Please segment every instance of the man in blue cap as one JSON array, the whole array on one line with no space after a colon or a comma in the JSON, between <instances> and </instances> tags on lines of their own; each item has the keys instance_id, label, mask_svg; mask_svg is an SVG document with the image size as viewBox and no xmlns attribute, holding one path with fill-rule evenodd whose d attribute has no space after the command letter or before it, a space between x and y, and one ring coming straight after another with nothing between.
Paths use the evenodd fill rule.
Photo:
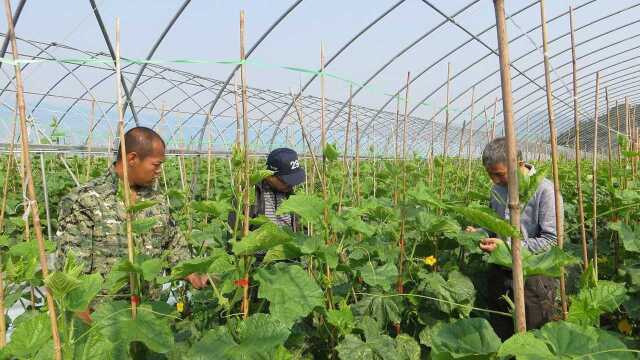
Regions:
<instances>
[{"instance_id":1,"label":"man in blue cap","mask_svg":"<svg viewBox=\"0 0 640 360\"><path fill-rule=\"evenodd\" d=\"M291 214L276 214L278 208L293 192L294 187L304 182L306 177L305 171L301 166L297 154L294 150L287 148L279 148L274 150L268 155L266 164L268 169L274 172L274 174L265 178L262 182L256 185L256 203L252 208L252 217L264 215L273 222L284 227L288 227L294 231L298 230L298 225L295 216Z\"/></svg>"}]
</instances>

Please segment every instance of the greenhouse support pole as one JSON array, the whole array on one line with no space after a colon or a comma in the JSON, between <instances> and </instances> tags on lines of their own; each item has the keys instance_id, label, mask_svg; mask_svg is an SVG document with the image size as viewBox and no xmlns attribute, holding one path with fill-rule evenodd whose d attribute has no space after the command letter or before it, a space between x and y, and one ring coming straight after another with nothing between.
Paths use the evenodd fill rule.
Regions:
<instances>
[{"instance_id":1,"label":"greenhouse support pole","mask_svg":"<svg viewBox=\"0 0 640 360\"><path fill-rule=\"evenodd\" d=\"M544 7L544 0L540 0L540 7L542 34L543 52L545 75L545 83L547 110L549 124L552 170L554 189L555 222L557 231L557 245L561 250L564 246L564 215L562 211L562 202L560 190L559 171L558 165L559 161L557 139L557 132L555 114L553 106L551 74L548 49L547 30L547 25ZM568 310L566 294L566 285L564 273L564 267L560 267L560 294L561 300L562 318L566 321L568 314Z\"/></svg>"},{"instance_id":2,"label":"greenhouse support pole","mask_svg":"<svg viewBox=\"0 0 640 360\"><path fill-rule=\"evenodd\" d=\"M129 210L132 204L131 193L128 174L128 164L125 140L124 119L124 115L122 103L122 80L120 56L120 20L117 16L115 29L116 33L115 46L116 80L116 88L118 111L118 117L120 148L123 177L122 181L126 211L126 226L127 242L128 258L129 262L134 263L135 249L132 228L132 216ZM131 305L131 311L132 319L136 320L137 312L137 307L139 300L137 293L136 276L133 272L130 273Z\"/></svg>"},{"instance_id":3,"label":"greenhouse support pole","mask_svg":"<svg viewBox=\"0 0 640 360\"><path fill-rule=\"evenodd\" d=\"M599 107L598 108L599 93L599 84L600 74L598 70L596 73L596 78L594 108L594 127L593 138L592 161L592 230L592 240L593 264L596 280L598 277L598 257L597 234L597 168L598 141Z\"/></svg>"},{"instance_id":4,"label":"greenhouse support pole","mask_svg":"<svg viewBox=\"0 0 640 360\"><path fill-rule=\"evenodd\" d=\"M406 166L407 140L408 107L410 78L410 72L408 72L406 80L404 106L403 126L402 149L402 168L403 174L402 176L401 201L400 205L401 211L400 232L398 241L399 253L399 262L398 260L399 273L397 281L397 294L404 294L404 284L403 280L405 255L405 240L406 214L405 208L407 185L407 170ZM400 324L395 324L397 335L400 335Z\"/></svg>"},{"instance_id":5,"label":"greenhouse support pole","mask_svg":"<svg viewBox=\"0 0 640 360\"><path fill-rule=\"evenodd\" d=\"M580 234L582 246L582 251L583 269L586 271L588 267L588 256L586 232L584 209L584 204L581 181L582 178L580 164L581 159L580 144L580 125L578 105L577 65L576 62L575 36L574 25L574 12L573 7L570 7L570 23L571 43L572 65L573 91L574 132L576 175L576 185L578 205L578 212L580 228Z\"/></svg>"},{"instance_id":6,"label":"greenhouse support pole","mask_svg":"<svg viewBox=\"0 0 640 360\"><path fill-rule=\"evenodd\" d=\"M471 155L473 143L473 123L474 117L475 95L475 85L471 90L472 93L471 98L471 103L470 112L471 114L469 122L469 135L467 153L467 180L466 184L465 195L468 201L469 199L469 195L471 184L472 163L472 159Z\"/></svg>"},{"instance_id":7,"label":"greenhouse support pole","mask_svg":"<svg viewBox=\"0 0 640 360\"><path fill-rule=\"evenodd\" d=\"M512 93L511 85L510 64L504 5L504 0L494 0L495 13L496 17L499 56L503 103L504 128L506 137L508 177L508 203L510 222L519 232L520 226L520 214L518 184L518 164L516 142L516 136L513 124ZM521 258L521 241L519 236L511 238L514 303L515 307L515 331L522 333L526 331L526 325L524 295L524 282Z\"/></svg>"},{"instance_id":8,"label":"greenhouse support pole","mask_svg":"<svg viewBox=\"0 0 640 360\"><path fill-rule=\"evenodd\" d=\"M249 233L249 218L250 214L249 210L250 206L249 201L250 182L249 165L249 140L248 131L249 131L248 118L247 79L245 59L245 14L243 9L240 13L240 52L241 66L240 70L241 84L242 117L243 133L243 190L243 239L247 237ZM250 303L249 292L249 257L245 255L244 259L245 267L242 306L243 319L247 319L249 315L249 307Z\"/></svg>"},{"instance_id":9,"label":"greenhouse support pole","mask_svg":"<svg viewBox=\"0 0 640 360\"><path fill-rule=\"evenodd\" d=\"M17 119L14 115L14 118L11 135L11 141L9 145L9 152L7 158L7 166L5 170L5 174L3 186L2 201L0 209L0 233L2 233L3 229L5 214L5 210L7 205L8 191L10 180L11 171L13 167L14 155L14 150L15 136Z\"/></svg>"},{"instance_id":10,"label":"greenhouse support pole","mask_svg":"<svg viewBox=\"0 0 640 360\"><path fill-rule=\"evenodd\" d=\"M439 197L441 201L444 195L445 181L445 171L447 159L448 139L448 134L450 113L449 109L450 105L451 78L452 67L451 63L448 63L447 79L446 98L445 122L445 126L443 146L443 157L442 161Z\"/></svg>"},{"instance_id":11,"label":"greenhouse support pole","mask_svg":"<svg viewBox=\"0 0 640 360\"><path fill-rule=\"evenodd\" d=\"M346 181L349 176L348 170L347 158L347 154L349 149L348 146L350 139L350 128L352 116L352 105L351 101L352 93L352 85L349 88L349 99L347 117L347 123L346 130L344 138L344 142L343 157L342 162L345 173L341 182L339 198L338 207L338 213L341 213L342 209L344 193L346 185Z\"/></svg>"},{"instance_id":12,"label":"greenhouse support pole","mask_svg":"<svg viewBox=\"0 0 640 360\"><path fill-rule=\"evenodd\" d=\"M27 202L26 206L31 209L32 220L36 239L38 245L39 261L43 278L46 279L49 274L44 240L40 220L34 183L32 174L29 150L29 139L26 121L26 108L24 94L23 84L20 65L16 63L14 66L16 87L16 98L20 123L21 151L24 175L23 177L27 184ZM56 310L53 295L47 290L45 295L48 309L53 340L55 359L62 360L61 344L58 330ZM13 61L18 60L18 52L16 38L14 31L10 0L5 0L5 11L8 27L8 36L11 42Z\"/></svg>"},{"instance_id":13,"label":"greenhouse support pole","mask_svg":"<svg viewBox=\"0 0 640 360\"><path fill-rule=\"evenodd\" d=\"M611 164L612 160L612 150L611 127L610 111L609 107L610 105L609 102L608 87L605 87L605 97L606 109L607 131L607 142L608 148L607 152L608 160L608 180L609 184L612 184L612 168Z\"/></svg>"}]
</instances>

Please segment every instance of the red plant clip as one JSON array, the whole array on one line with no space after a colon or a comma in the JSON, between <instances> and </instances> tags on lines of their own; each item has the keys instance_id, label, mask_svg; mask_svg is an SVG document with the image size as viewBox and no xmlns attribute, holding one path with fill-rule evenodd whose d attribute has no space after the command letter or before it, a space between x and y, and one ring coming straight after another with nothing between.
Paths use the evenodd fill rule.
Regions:
<instances>
[{"instance_id":1,"label":"red plant clip","mask_svg":"<svg viewBox=\"0 0 640 360\"><path fill-rule=\"evenodd\" d=\"M132 295L131 298L131 303L136 305L140 304L140 297L136 295Z\"/></svg>"},{"instance_id":2,"label":"red plant clip","mask_svg":"<svg viewBox=\"0 0 640 360\"><path fill-rule=\"evenodd\" d=\"M243 287L245 288L249 286L249 281L250 280L242 278L244 279L239 279L234 281L234 285L238 286L239 287Z\"/></svg>"}]
</instances>

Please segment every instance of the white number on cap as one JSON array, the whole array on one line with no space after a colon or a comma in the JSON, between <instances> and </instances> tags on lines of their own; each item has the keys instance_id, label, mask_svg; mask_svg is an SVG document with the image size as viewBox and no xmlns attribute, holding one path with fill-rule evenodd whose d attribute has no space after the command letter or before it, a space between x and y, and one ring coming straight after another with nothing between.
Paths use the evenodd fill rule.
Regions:
<instances>
[{"instance_id":1,"label":"white number on cap","mask_svg":"<svg viewBox=\"0 0 640 360\"><path fill-rule=\"evenodd\" d=\"M299 162L298 160L295 160L290 162L291 170L294 170L300 167Z\"/></svg>"}]
</instances>

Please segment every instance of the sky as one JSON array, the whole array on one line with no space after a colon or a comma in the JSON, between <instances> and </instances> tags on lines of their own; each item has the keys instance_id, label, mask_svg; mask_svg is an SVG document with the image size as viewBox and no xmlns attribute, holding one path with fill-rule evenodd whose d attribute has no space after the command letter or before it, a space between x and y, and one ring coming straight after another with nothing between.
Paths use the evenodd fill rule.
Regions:
<instances>
[{"instance_id":1,"label":"sky","mask_svg":"<svg viewBox=\"0 0 640 360\"><path fill-rule=\"evenodd\" d=\"M321 43L328 59L366 25L395 4L397 0L304 0L276 28L251 56L254 61L269 66L248 66L248 86L284 92L295 91L310 77L306 73L283 70L278 66L291 66L309 69L319 68ZM197 59L218 60L239 59L239 13L244 10L246 18L246 48L250 47L263 33L293 2L280 0L192 0L156 52L154 59ZM354 98L354 103L378 109L396 92L403 87L408 72L414 76L430 68L410 86L409 108L417 108L413 115L428 119L444 105L446 96L447 62L451 63L454 75L488 52L475 40L441 61L444 55L469 39L469 35L449 22L396 60L371 82L371 87ZM361 84L403 48L445 19L422 0L406 0L369 30L327 67L327 71ZM18 37L45 42L56 42L84 50L107 51L88 0L29 0L16 29ZM182 4L181 0L96 0L109 33L113 40L116 17L121 21L121 56L129 58L144 58L159 34ZM576 6L576 24L577 28L603 15L632 5L637 1L546 0L546 11L548 19L568 10L569 6ZM470 86L498 68L497 56L491 55L454 79L451 86L452 107L465 108L470 104ZM492 0L481 0L454 19L475 35L496 22ZM64 74L56 64L38 64L25 71L25 87L36 92L45 90ZM477 84L475 91L479 94L475 110L492 107L496 97L500 97L499 77L496 73ZM639 17L639 8L634 8L577 33L577 42ZM216 64L172 64L171 67L210 78L225 80L233 66ZM537 4L508 22L509 38L515 37L540 23ZM542 75L541 53L535 52L513 64L533 77ZM326 97L344 102L348 96L348 83L337 79L326 79ZM512 60L534 49L532 42L541 43L538 31L513 43L510 50ZM583 44L578 55L610 44L634 31L620 31ZM513 82L514 89L523 89L513 97L522 107L527 97L538 88L521 77ZM464 7L470 0L431 0L445 14L450 15ZM57 93L76 97L84 89L72 79L65 79ZM571 58L567 52L552 59L552 65L557 66L556 77L569 74L570 66L560 67ZM115 85L112 80L95 89L97 98L114 99ZM549 24L550 39L568 31L569 25L566 18ZM550 45L550 53L565 51L570 44L567 36ZM496 33L492 28L478 38L489 46L496 47ZM515 0L507 2L507 14L532 2ZM305 94L320 96L319 81L315 81ZM56 49L54 55L62 57L78 57L77 53ZM161 100L169 104L178 100L179 94L169 94ZM62 107L69 102L51 100L50 109ZM86 114L87 105L78 105L74 112ZM98 76L88 71L79 76L89 80ZM620 46L635 46L638 41L633 39ZM6 92L1 98L6 104L12 101ZM384 110L395 111L395 101ZM6 20L2 17L0 27L6 28ZM23 52L34 53L23 44ZM594 81L588 78L583 80L585 85ZM9 78L0 74L3 84ZM430 106L418 105L424 99ZM590 105L584 100L585 113ZM461 125L462 116L454 120ZM28 98L32 104L38 98ZM439 115L435 121L445 121ZM14 9L18 1L12 0Z\"/></svg>"}]
</instances>

